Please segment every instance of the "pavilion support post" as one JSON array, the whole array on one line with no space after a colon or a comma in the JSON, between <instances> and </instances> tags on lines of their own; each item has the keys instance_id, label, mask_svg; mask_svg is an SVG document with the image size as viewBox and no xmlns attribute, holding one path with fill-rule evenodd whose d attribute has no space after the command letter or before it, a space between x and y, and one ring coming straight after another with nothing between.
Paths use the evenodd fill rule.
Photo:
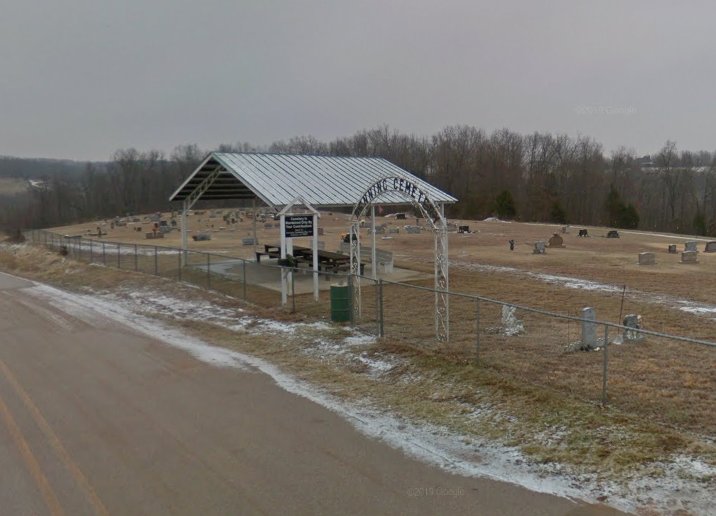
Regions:
<instances>
[{"instance_id":1,"label":"pavilion support post","mask_svg":"<svg viewBox=\"0 0 716 516\"><path fill-rule=\"evenodd\" d=\"M295 304L294 280L293 267L285 267L286 275L286 287L288 291L288 285L291 285L291 290L292 300ZM293 256L293 238L285 238L284 236L286 251L284 258L289 255Z\"/></svg>"},{"instance_id":2,"label":"pavilion support post","mask_svg":"<svg viewBox=\"0 0 716 516\"><path fill-rule=\"evenodd\" d=\"M188 246L188 217L187 213L189 208L188 205L188 200L184 200L182 203L181 222L181 246L182 250L181 265L186 266Z\"/></svg>"},{"instance_id":3,"label":"pavilion support post","mask_svg":"<svg viewBox=\"0 0 716 516\"><path fill-rule=\"evenodd\" d=\"M282 260L286 259L287 254L285 230L285 215L281 213L280 220L280 255ZM285 267L281 267L281 302L283 306L287 304L288 283L287 268ZM255 209L254 211L254 217L255 215Z\"/></svg>"},{"instance_id":4,"label":"pavilion support post","mask_svg":"<svg viewBox=\"0 0 716 516\"><path fill-rule=\"evenodd\" d=\"M314 300L319 302L319 286L318 263L318 215L314 213L313 216L313 242L312 249L313 271L313 282Z\"/></svg>"},{"instance_id":5,"label":"pavilion support post","mask_svg":"<svg viewBox=\"0 0 716 516\"><path fill-rule=\"evenodd\" d=\"M372 271L372 278L377 281L377 259L376 236L375 211L375 206L371 203L371 221L372 243L371 257Z\"/></svg>"},{"instance_id":6,"label":"pavilion support post","mask_svg":"<svg viewBox=\"0 0 716 516\"><path fill-rule=\"evenodd\" d=\"M256 256L257 244L257 218L256 201L256 197L253 197L252 202L253 232L253 246L254 256ZM282 228L282 235L283 233L283 226Z\"/></svg>"}]
</instances>

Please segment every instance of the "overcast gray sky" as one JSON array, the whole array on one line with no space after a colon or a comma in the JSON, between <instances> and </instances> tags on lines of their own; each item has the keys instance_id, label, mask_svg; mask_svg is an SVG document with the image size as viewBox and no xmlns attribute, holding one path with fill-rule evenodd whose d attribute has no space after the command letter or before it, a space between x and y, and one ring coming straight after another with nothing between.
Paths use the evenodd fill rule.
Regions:
<instances>
[{"instance_id":1,"label":"overcast gray sky","mask_svg":"<svg viewBox=\"0 0 716 516\"><path fill-rule=\"evenodd\" d=\"M716 2L705 0L488 0L120 0L0 0L0 154L80 159L108 159L117 148L160 149L168 152L177 144L196 143L206 149L238 141L263 144L304 134L327 140L384 124L404 132L428 136L447 125L468 124L491 130L505 127L519 132L546 131L593 136L609 150L624 144L640 153L654 152L668 139L676 140L680 149L715 150L716 98Z\"/></svg>"}]
</instances>

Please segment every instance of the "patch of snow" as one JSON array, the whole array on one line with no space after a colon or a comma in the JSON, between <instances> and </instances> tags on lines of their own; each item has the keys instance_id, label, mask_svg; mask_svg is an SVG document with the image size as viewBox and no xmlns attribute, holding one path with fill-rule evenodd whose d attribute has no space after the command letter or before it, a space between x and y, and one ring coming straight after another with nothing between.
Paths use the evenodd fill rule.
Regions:
<instances>
[{"instance_id":1,"label":"patch of snow","mask_svg":"<svg viewBox=\"0 0 716 516\"><path fill-rule=\"evenodd\" d=\"M358 357L359 361L368 367L372 375L379 376L393 369L398 363L398 361L385 358L382 359L371 356L365 353L361 353Z\"/></svg>"},{"instance_id":2,"label":"patch of snow","mask_svg":"<svg viewBox=\"0 0 716 516\"><path fill-rule=\"evenodd\" d=\"M694 306L692 303L691 306L683 306L679 308L682 311L699 315L711 315L716 314L716 307L702 306Z\"/></svg>"},{"instance_id":3,"label":"patch of snow","mask_svg":"<svg viewBox=\"0 0 716 516\"><path fill-rule=\"evenodd\" d=\"M77 239L59 240L54 241L56 245L65 245L72 251L80 252L88 255L91 253L94 261L101 262L103 254L108 261L112 257L116 258L117 254L124 256L135 255L135 244L120 243L119 248L116 242L104 242L100 240L94 240L90 241L83 238L82 240ZM136 244L136 254L139 256L155 256L155 246L142 244ZM156 255L178 255L181 250L156 246Z\"/></svg>"},{"instance_id":4,"label":"patch of snow","mask_svg":"<svg viewBox=\"0 0 716 516\"><path fill-rule=\"evenodd\" d=\"M352 335L345 338L343 340L344 343L349 346L363 346L375 343L376 341L376 337L370 335L360 334Z\"/></svg>"}]
</instances>

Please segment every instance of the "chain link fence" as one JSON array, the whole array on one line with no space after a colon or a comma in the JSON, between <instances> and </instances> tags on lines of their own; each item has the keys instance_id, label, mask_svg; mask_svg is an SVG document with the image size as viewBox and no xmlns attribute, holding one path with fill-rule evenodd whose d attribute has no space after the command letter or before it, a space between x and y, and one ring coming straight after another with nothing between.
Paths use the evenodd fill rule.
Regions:
<instances>
[{"instance_id":1,"label":"chain link fence","mask_svg":"<svg viewBox=\"0 0 716 516\"><path fill-rule=\"evenodd\" d=\"M716 400L716 342L666 334L639 328L556 313L479 296L452 292L448 294L450 310L449 342L441 343L435 341L435 291L429 280L401 283L323 271L316 273L321 290L318 301L313 296L314 271L300 267L292 269L214 253L187 251L169 247L113 242L57 235L47 231L28 231L25 238L81 261L178 280L223 293L259 306L273 308L282 306L281 275L289 273L286 310L317 319L330 319L334 307L328 285L354 287L353 281L360 281L360 304L350 317L352 325L364 332L414 347L447 353L511 381L547 387L580 399L602 404L610 403L691 428L703 425L703 413L711 413ZM664 411L668 406L678 406L678 410Z\"/></svg>"}]
</instances>

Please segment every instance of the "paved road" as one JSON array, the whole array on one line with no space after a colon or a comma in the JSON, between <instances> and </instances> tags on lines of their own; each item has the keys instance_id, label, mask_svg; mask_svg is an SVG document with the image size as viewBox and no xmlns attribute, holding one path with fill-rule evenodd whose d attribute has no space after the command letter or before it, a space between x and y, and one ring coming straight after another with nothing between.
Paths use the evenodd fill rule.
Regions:
<instances>
[{"instance_id":1,"label":"paved road","mask_svg":"<svg viewBox=\"0 0 716 516\"><path fill-rule=\"evenodd\" d=\"M33 514L383 514L606 514L603 510L532 492L505 483L454 476L411 459L384 444L364 437L338 416L309 401L281 390L265 374L209 366L180 351L98 316L96 324L61 311L27 292L30 283L0 273L0 514L16 515ZM427 493L426 488L439 488L440 492Z\"/></svg>"}]
</instances>

